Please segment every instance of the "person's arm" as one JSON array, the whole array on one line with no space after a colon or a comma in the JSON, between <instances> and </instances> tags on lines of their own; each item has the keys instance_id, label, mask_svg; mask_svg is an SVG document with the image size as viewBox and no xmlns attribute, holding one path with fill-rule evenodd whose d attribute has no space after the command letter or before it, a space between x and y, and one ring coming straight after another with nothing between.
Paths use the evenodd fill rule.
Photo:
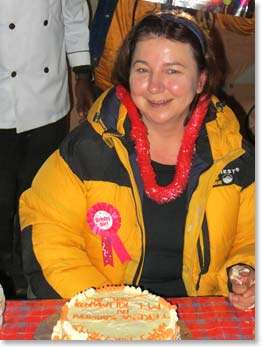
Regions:
<instances>
[{"instance_id":1,"label":"person's arm","mask_svg":"<svg viewBox=\"0 0 262 347\"><path fill-rule=\"evenodd\" d=\"M240 192L239 210L237 223L234 237L234 241L230 252L219 274L220 287L224 286L223 282L229 284L229 299L233 305L237 308L244 310L248 309L254 305L255 301L255 284L254 280L255 274L255 208L255 197L254 199L255 184L252 183ZM251 271L246 272L241 270L237 277L234 269L234 265L243 265ZM244 277L240 287L238 282L239 278L239 275Z\"/></svg>"},{"instance_id":2,"label":"person's arm","mask_svg":"<svg viewBox=\"0 0 262 347\"><path fill-rule=\"evenodd\" d=\"M76 107L78 113L79 119L79 123L85 120L88 112L91 106L95 99L94 73L92 65L86 65L84 66L77 66L73 68L75 75L75 93L77 102Z\"/></svg>"},{"instance_id":3,"label":"person's arm","mask_svg":"<svg viewBox=\"0 0 262 347\"><path fill-rule=\"evenodd\" d=\"M253 184L243 190L240 195L240 208L238 222L238 229L235 240L233 249L232 249L231 253L234 257L239 256L239 263L235 262L228 270L229 284L230 290L229 299L233 306L242 310L247 310L254 307L255 303L255 237L254 233L255 229L255 209L254 202L255 204L254 184Z\"/></svg>"},{"instance_id":4,"label":"person's arm","mask_svg":"<svg viewBox=\"0 0 262 347\"><path fill-rule=\"evenodd\" d=\"M80 291L93 286L99 287L111 283L95 266L89 258L87 241L84 235L88 233L86 220L87 206L86 189L83 182L71 171L68 165L60 155L60 151L56 151L44 164L36 176L30 189L23 193L20 200L20 219L22 234L23 249L28 253L23 256L26 258L24 263L25 271L34 294L39 298L50 297L50 288L60 296L64 298L68 298ZM100 249L100 241L94 239L91 246Z\"/></svg>"},{"instance_id":5,"label":"person's arm","mask_svg":"<svg viewBox=\"0 0 262 347\"><path fill-rule=\"evenodd\" d=\"M76 104L76 108L81 122L84 119L94 100L93 69L90 56L89 43L90 34L89 29L89 10L86 0L63 0L63 11L65 34L66 50L69 64L72 68L75 74L76 80L75 86Z\"/></svg>"}]
</instances>

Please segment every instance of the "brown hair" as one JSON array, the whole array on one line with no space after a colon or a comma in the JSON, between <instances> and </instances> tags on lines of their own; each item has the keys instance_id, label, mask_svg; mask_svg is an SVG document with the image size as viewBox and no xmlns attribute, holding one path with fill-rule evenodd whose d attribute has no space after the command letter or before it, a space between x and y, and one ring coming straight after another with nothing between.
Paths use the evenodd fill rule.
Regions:
<instances>
[{"instance_id":1,"label":"brown hair","mask_svg":"<svg viewBox=\"0 0 262 347\"><path fill-rule=\"evenodd\" d=\"M118 52L112 72L112 83L116 85L121 83L126 89L130 90L129 83L129 78L132 59L137 42L150 37L163 37L167 39L190 44L192 48L194 57L200 72L207 71L207 80L202 93L210 95L216 93L223 77L216 63L215 54L210 37L197 23L194 17L185 12L165 11L145 16L140 22L139 21L127 35Z\"/></svg>"}]
</instances>

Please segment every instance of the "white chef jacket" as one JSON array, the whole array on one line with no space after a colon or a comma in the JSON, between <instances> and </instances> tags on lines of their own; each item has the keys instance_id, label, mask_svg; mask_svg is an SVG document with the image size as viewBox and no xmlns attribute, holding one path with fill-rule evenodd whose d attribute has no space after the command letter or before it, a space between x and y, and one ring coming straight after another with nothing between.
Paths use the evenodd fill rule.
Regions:
<instances>
[{"instance_id":1,"label":"white chef jacket","mask_svg":"<svg viewBox=\"0 0 262 347\"><path fill-rule=\"evenodd\" d=\"M89 12L86 0L0 0L0 129L8 129L15 128L18 133L52 123L62 118L69 112L70 104L68 81L67 56L70 67L90 64L89 41Z\"/></svg>"}]
</instances>

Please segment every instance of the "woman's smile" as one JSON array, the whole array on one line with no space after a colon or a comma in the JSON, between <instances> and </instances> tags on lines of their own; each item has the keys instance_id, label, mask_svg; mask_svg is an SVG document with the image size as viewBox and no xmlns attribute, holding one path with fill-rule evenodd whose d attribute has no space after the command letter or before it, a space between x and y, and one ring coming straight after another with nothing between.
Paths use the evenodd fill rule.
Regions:
<instances>
[{"instance_id":1,"label":"woman's smile","mask_svg":"<svg viewBox=\"0 0 262 347\"><path fill-rule=\"evenodd\" d=\"M166 106L171 102L172 102L173 99L167 99L165 100L147 100L147 101L151 107L158 108Z\"/></svg>"}]
</instances>

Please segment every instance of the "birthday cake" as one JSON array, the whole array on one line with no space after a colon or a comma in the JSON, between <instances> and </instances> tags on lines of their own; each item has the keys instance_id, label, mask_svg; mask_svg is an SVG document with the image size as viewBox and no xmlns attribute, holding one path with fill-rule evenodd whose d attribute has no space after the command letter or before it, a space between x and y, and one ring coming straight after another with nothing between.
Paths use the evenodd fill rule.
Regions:
<instances>
[{"instance_id":1,"label":"birthday cake","mask_svg":"<svg viewBox=\"0 0 262 347\"><path fill-rule=\"evenodd\" d=\"M158 296L151 294L146 290L143 291L139 288L127 286L108 286L98 289L90 288L76 295L62 307L60 318L54 327L51 338L53 340L180 340L180 329L177 323L178 319L176 310L176 306L169 303L164 299Z\"/></svg>"}]
</instances>

